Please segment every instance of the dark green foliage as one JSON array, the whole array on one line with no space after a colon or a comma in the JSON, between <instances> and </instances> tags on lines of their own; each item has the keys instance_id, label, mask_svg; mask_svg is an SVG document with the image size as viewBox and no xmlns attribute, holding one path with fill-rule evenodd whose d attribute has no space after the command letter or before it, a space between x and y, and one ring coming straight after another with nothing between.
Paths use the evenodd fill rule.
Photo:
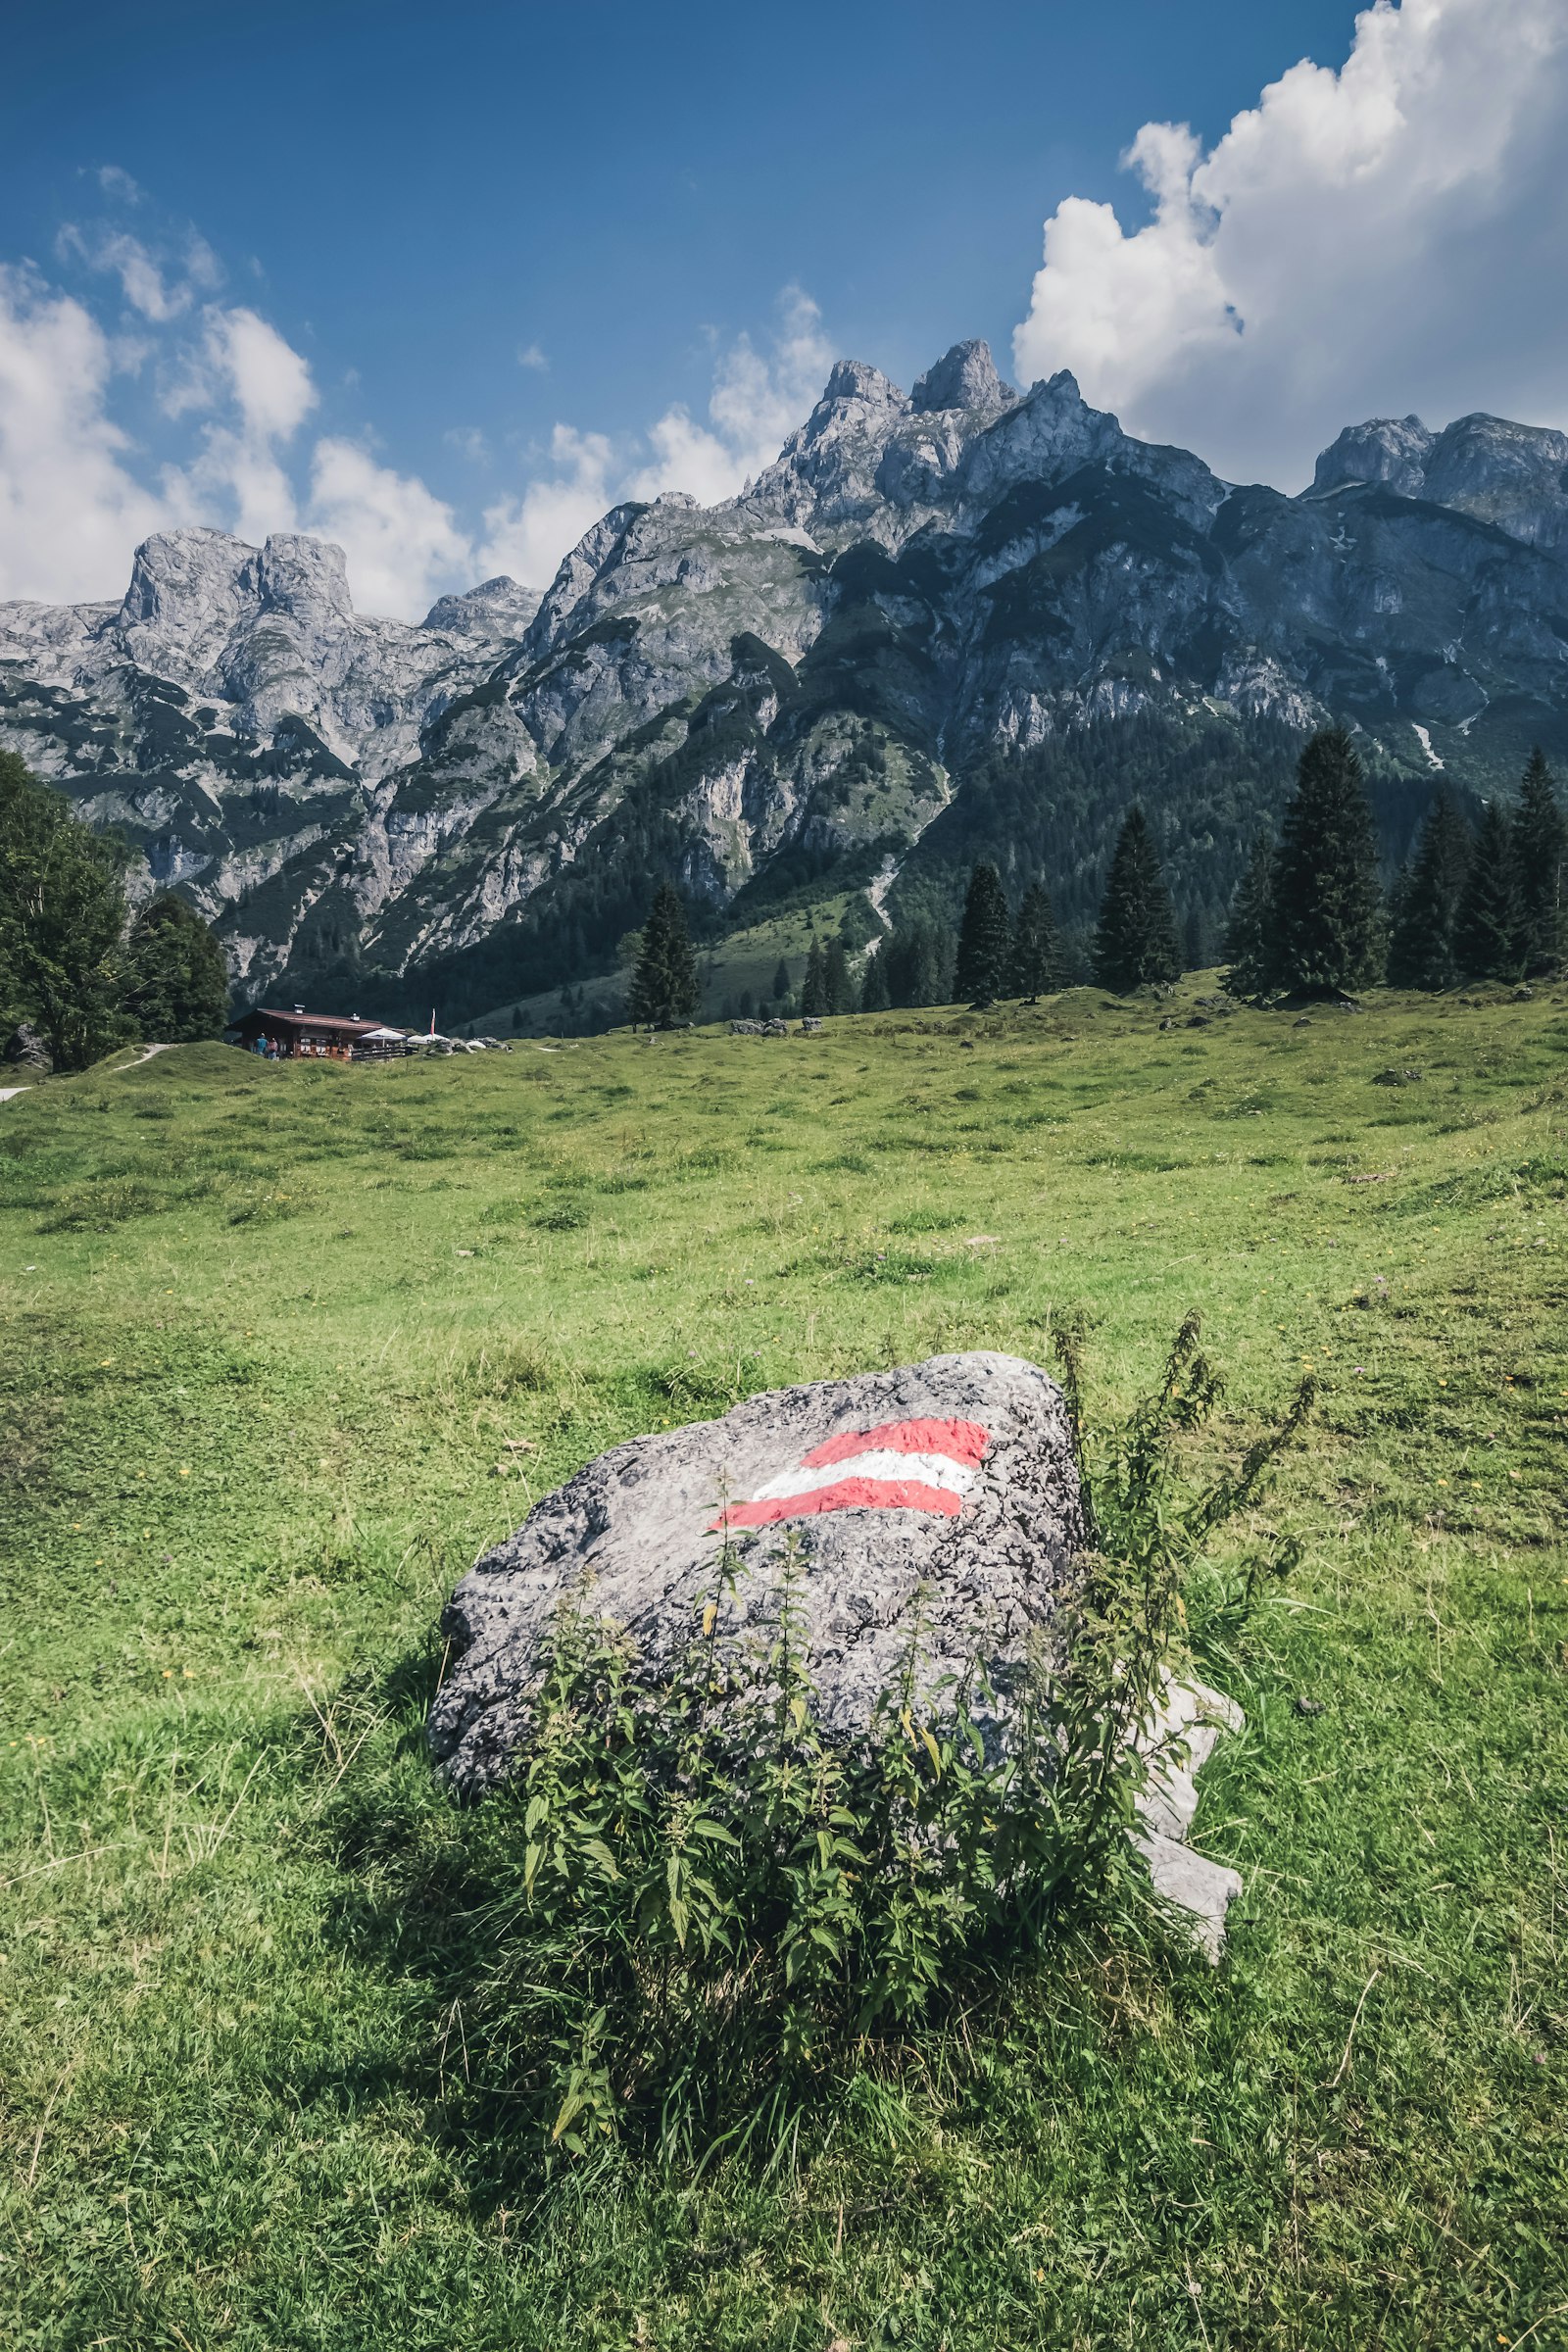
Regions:
<instances>
[{"instance_id":1,"label":"dark green foliage","mask_svg":"<svg viewBox=\"0 0 1568 2352\"><path fill-rule=\"evenodd\" d=\"M1052 904L1044 884L1036 882L1027 887L1019 906L1013 937L1010 981L1011 992L1032 1002L1063 986L1062 955Z\"/></svg>"},{"instance_id":2,"label":"dark green foliage","mask_svg":"<svg viewBox=\"0 0 1568 2352\"><path fill-rule=\"evenodd\" d=\"M804 1017L819 1017L827 1011L823 952L820 944L813 936L808 950L801 997L801 1012Z\"/></svg>"},{"instance_id":3,"label":"dark green foliage","mask_svg":"<svg viewBox=\"0 0 1568 2352\"><path fill-rule=\"evenodd\" d=\"M891 1004L896 1007L919 1007L948 1003L952 1001L952 976L955 945L952 934L943 923L918 917L896 928L878 954L887 958L887 983Z\"/></svg>"},{"instance_id":4,"label":"dark green foliage","mask_svg":"<svg viewBox=\"0 0 1568 2352\"><path fill-rule=\"evenodd\" d=\"M786 960L780 958L772 980L771 996L780 1004L788 999L792 985L788 964Z\"/></svg>"},{"instance_id":5,"label":"dark green foliage","mask_svg":"<svg viewBox=\"0 0 1568 2352\"><path fill-rule=\"evenodd\" d=\"M1272 925L1272 882L1273 853L1264 835L1256 837L1250 860L1234 897L1224 943L1227 967L1222 984L1228 994L1241 998L1256 998L1267 992L1273 969Z\"/></svg>"},{"instance_id":6,"label":"dark green foliage","mask_svg":"<svg viewBox=\"0 0 1568 2352\"><path fill-rule=\"evenodd\" d=\"M0 751L0 1017L8 1029L24 1018L40 1028L57 1069L80 1069L134 1032L120 1007L125 905L117 847L74 817L65 797L35 780L16 755Z\"/></svg>"},{"instance_id":7,"label":"dark green foliage","mask_svg":"<svg viewBox=\"0 0 1568 2352\"><path fill-rule=\"evenodd\" d=\"M1063 933L1092 931L1120 823L1134 801L1158 810L1163 860L1178 908L1228 906L1256 831L1273 827L1290 787L1302 737L1276 721L1210 716L1181 720L1151 710L1059 731L1027 752L995 749L961 770L956 795L905 858L893 902L896 916L918 910L956 919L969 871L982 858L994 863L1013 904L1032 881L1045 880ZM1402 854L1402 834L1390 847Z\"/></svg>"},{"instance_id":8,"label":"dark green foliage","mask_svg":"<svg viewBox=\"0 0 1568 2352\"><path fill-rule=\"evenodd\" d=\"M1454 953L1460 972L1467 978L1516 979L1523 968L1521 909L1512 830L1500 800L1494 798L1488 803L1476 831L1468 871L1458 903L1454 928Z\"/></svg>"},{"instance_id":9,"label":"dark green foliage","mask_svg":"<svg viewBox=\"0 0 1568 2352\"><path fill-rule=\"evenodd\" d=\"M750 1586L726 1549L682 1656L659 1683L639 1679L630 1642L576 1602L564 1607L547 1649L531 1737L511 1791L471 1815L467 1845L487 1883L468 2028L547 2147L580 2158L632 2129L671 2153L758 2120L781 2092L796 2101L851 2051L900 2032L1042 1943L1069 1900L1085 1912L1128 1891L1127 1843L1153 1758L1135 1740L1157 1710L1183 1624L1182 1585L1218 1526L1251 1501L1312 1400L1308 1383L1278 1429L1205 1488L1182 1479L1176 1448L1204 1420L1221 1388L1188 1318L1156 1389L1123 1426L1088 1443L1082 1463L1092 1536L1077 1593L1010 1689L1005 1741L983 1736L1000 1703L979 1665L957 1682L933 1683L917 1620L898 1683L885 1692L867 1737L848 1747L824 1731L806 1640L802 1552L790 1537ZM1061 1350L1075 1418L1080 1404L1076 1352Z\"/></svg>"},{"instance_id":10,"label":"dark green foliage","mask_svg":"<svg viewBox=\"0 0 1568 2352\"><path fill-rule=\"evenodd\" d=\"M828 940L822 955L822 1010L827 1013L844 1013L856 1010L857 999L849 968L846 948L842 938L836 935Z\"/></svg>"},{"instance_id":11,"label":"dark green foliage","mask_svg":"<svg viewBox=\"0 0 1568 2352\"><path fill-rule=\"evenodd\" d=\"M1513 832L1519 901L1520 950L1525 971L1539 973L1552 970L1562 958L1564 948L1564 875L1568 855L1568 834L1550 771L1539 746L1533 750L1523 777Z\"/></svg>"},{"instance_id":12,"label":"dark green foliage","mask_svg":"<svg viewBox=\"0 0 1568 2352\"><path fill-rule=\"evenodd\" d=\"M194 908L172 894L161 894L142 906L134 919L126 948L123 1006L146 1039L167 1043L185 1043L221 1035L227 1006L228 977L224 957L211 929Z\"/></svg>"},{"instance_id":13,"label":"dark green foliage","mask_svg":"<svg viewBox=\"0 0 1568 2352\"><path fill-rule=\"evenodd\" d=\"M656 893L643 932L638 963L626 1004L630 1020L656 1028L675 1026L692 1018L700 999L699 979L682 902L670 883L663 883Z\"/></svg>"},{"instance_id":14,"label":"dark green foliage","mask_svg":"<svg viewBox=\"0 0 1568 2352\"><path fill-rule=\"evenodd\" d=\"M1094 966L1098 984L1119 993L1174 982L1181 970L1174 912L1160 861L1141 808L1135 806L1124 820L1109 869L1095 942Z\"/></svg>"},{"instance_id":15,"label":"dark green foliage","mask_svg":"<svg viewBox=\"0 0 1568 2352\"><path fill-rule=\"evenodd\" d=\"M1357 753L1344 728L1329 728L1314 736L1300 755L1296 791L1285 811L1273 871L1274 981L1282 990L1312 996L1328 996L1366 986L1380 976L1384 954L1383 911L1376 838Z\"/></svg>"},{"instance_id":16,"label":"dark green foliage","mask_svg":"<svg viewBox=\"0 0 1568 2352\"><path fill-rule=\"evenodd\" d=\"M868 956L864 968L860 997L860 1011L865 1012L877 1012L889 1009L892 1002L888 983L887 947L885 943Z\"/></svg>"},{"instance_id":17,"label":"dark green foliage","mask_svg":"<svg viewBox=\"0 0 1568 2352\"><path fill-rule=\"evenodd\" d=\"M1455 946L1456 919L1471 858L1471 840L1468 826L1451 793L1444 786L1435 798L1411 861L1395 894L1389 942L1388 978L1393 986L1437 991L1451 988L1461 976Z\"/></svg>"},{"instance_id":18,"label":"dark green foliage","mask_svg":"<svg viewBox=\"0 0 1568 2352\"><path fill-rule=\"evenodd\" d=\"M972 869L958 938L955 985L956 995L980 1004L991 1004L1007 987L1012 955L1009 909L995 865L983 860Z\"/></svg>"}]
</instances>

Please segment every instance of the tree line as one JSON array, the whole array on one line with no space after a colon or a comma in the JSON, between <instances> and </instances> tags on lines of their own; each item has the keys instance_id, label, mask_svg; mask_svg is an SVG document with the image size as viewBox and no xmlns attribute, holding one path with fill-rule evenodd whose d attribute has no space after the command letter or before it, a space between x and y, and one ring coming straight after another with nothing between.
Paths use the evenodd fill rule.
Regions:
<instances>
[{"instance_id":1,"label":"tree line","mask_svg":"<svg viewBox=\"0 0 1568 2352\"><path fill-rule=\"evenodd\" d=\"M11 1040L11 1054L65 1070L80 1069L122 1044L144 1038L174 1044L222 1034L229 986L222 951L202 916L173 894L158 894L131 912L124 886L125 849L114 837L96 832L74 815L66 797L38 781L15 754L0 752L0 1042Z\"/></svg>"}]
</instances>

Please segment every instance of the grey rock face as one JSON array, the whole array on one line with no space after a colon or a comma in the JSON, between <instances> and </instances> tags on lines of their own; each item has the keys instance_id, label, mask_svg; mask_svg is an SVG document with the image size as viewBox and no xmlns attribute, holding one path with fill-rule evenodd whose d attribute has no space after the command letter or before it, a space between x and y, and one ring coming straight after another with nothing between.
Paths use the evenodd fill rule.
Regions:
<instances>
[{"instance_id":1,"label":"grey rock face","mask_svg":"<svg viewBox=\"0 0 1568 2352\"><path fill-rule=\"evenodd\" d=\"M1404 496L1420 496L1426 462L1436 438L1415 415L1399 419L1373 419L1345 429L1317 459L1313 484L1314 491L1328 491L1354 482L1385 482Z\"/></svg>"},{"instance_id":2,"label":"grey rock face","mask_svg":"<svg viewBox=\"0 0 1568 2352\"><path fill-rule=\"evenodd\" d=\"M3 1058L6 1065L40 1075L48 1075L52 1069L52 1059L42 1036L33 1025L23 1021L4 1044Z\"/></svg>"},{"instance_id":3,"label":"grey rock face","mask_svg":"<svg viewBox=\"0 0 1568 2352\"><path fill-rule=\"evenodd\" d=\"M972 410L994 415L1017 398L1016 393L999 378L989 345L981 339L957 343L914 384L909 403L916 414L954 410Z\"/></svg>"},{"instance_id":4,"label":"grey rock face","mask_svg":"<svg viewBox=\"0 0 1568 2352\"><path fill-rule=\"evenodd\" d=\"M456 1589L442 1622L454 1654L428 1725L432 1751L452 1784L471 1795L500 1785L525 1727L541 1642L564 1595L581 1591L587 1606L632 1633L644 1671L654 1675L684 1647L723 1577L726 1548L737 1580L719 1622L726 1640L763 1632L775 1611L784 1540L797 1539L805 1569L803 1599L825 1724L847 1737L864 1729L901 1671L919 1616L932 1683L983 1657L1000 1687L1022 1665L1033 1630L1049 1627L1069 1588L1083 1526L1066 1408L1057 1387L1035 1365L1002 1353L974 1352L754 1397L719 1420L640 1439L612 1449L537 1505L514 1537L483 1557Z\"/></svg>"}]
</instances>

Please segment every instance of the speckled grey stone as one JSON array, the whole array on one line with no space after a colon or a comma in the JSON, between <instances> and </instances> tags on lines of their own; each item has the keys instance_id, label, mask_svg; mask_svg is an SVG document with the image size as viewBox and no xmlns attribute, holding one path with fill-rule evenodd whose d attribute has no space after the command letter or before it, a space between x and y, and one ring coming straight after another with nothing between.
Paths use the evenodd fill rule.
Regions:
<instances>
[{"instance_id":1,"label":"speckled grey stone","mask_svg":"<svg viewBox=\"0 0 1568 2352\"><path fill-rule=\"evenodd\" d=\"M442 1621L453 1655L428 1724L432 1752L453 1786L473 1796L502 1783L526 1721L541 1642L564 1594L581 1588L595 1612L631 1632L643 1670L655 1676L685 1644L717 1582L725 1539L713 1524L725 1501L744 1501L830 1437L921 1418L978 1422L989 1442L957 1517L907 1509L844 1509L729 1537L740 1575L720 1621L720 1635L740 1641L773 1615L784 1536L798 1536L811 1659L826 1727L848 1738L864 1729L907 1657L919 1600L929 1685L962 1672L978 1655L1003 1686L1025 1659L1033 1629L1050 1626L1069 1587L1084 1529L1066 1407L1058 1387L1035 1364L1002 1353L979 1351L757 1396L716 1420L635 1440L608 1451L540 1502L514 1536L484 1556L457 1587Z\"/></svg>"}]
</instances>

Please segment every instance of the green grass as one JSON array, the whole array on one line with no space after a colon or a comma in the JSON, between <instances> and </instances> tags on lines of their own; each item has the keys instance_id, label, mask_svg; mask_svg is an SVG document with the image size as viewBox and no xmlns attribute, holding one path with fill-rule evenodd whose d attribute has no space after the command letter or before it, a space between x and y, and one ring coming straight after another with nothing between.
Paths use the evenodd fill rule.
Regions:
<instances>
[{"instance_id":1,"label":"green grass","mask_svg":"<svg viewBox=\"0 0 1568 2352\"><path fill-rule=\"evenodd\" d=\"M838 1022L817 1040L612 1039L430 1064L263 1068L216 1046L45 1084L0 1107L0 2315L25 2347L931 2347L1509 2346L1568 2344L1568 2010L1560 1948L1568 1934L1568 1565L1561 1512L1568 1386L1568 1021L1561 999L1483 1005L1384 999L1364 1017L1241 1014L1192 1029L1086 992L1017 1015ZM459 1828L430 1801L416 1732L444 1592L536 1496L609 1443L767 1387L980 1344L1043 1355L1054 1317L1082 1309L1107 1411L1128 1403L1189 1305L1233 1376L1222 1443L1241 1444L1315 1365L1326 1396L1267 1511L1302 1558L1244 1626L1207 1607L1206 1660L1250 1717L1205 1772L1196 1841L1246 1878L1219 1972L1082 1929L1030 1971L836 2080L772 2152L661 2173L631 2147L547 2177L516 2133L462 2004L446 1864Z\"/></svg>"}]
</instances>

